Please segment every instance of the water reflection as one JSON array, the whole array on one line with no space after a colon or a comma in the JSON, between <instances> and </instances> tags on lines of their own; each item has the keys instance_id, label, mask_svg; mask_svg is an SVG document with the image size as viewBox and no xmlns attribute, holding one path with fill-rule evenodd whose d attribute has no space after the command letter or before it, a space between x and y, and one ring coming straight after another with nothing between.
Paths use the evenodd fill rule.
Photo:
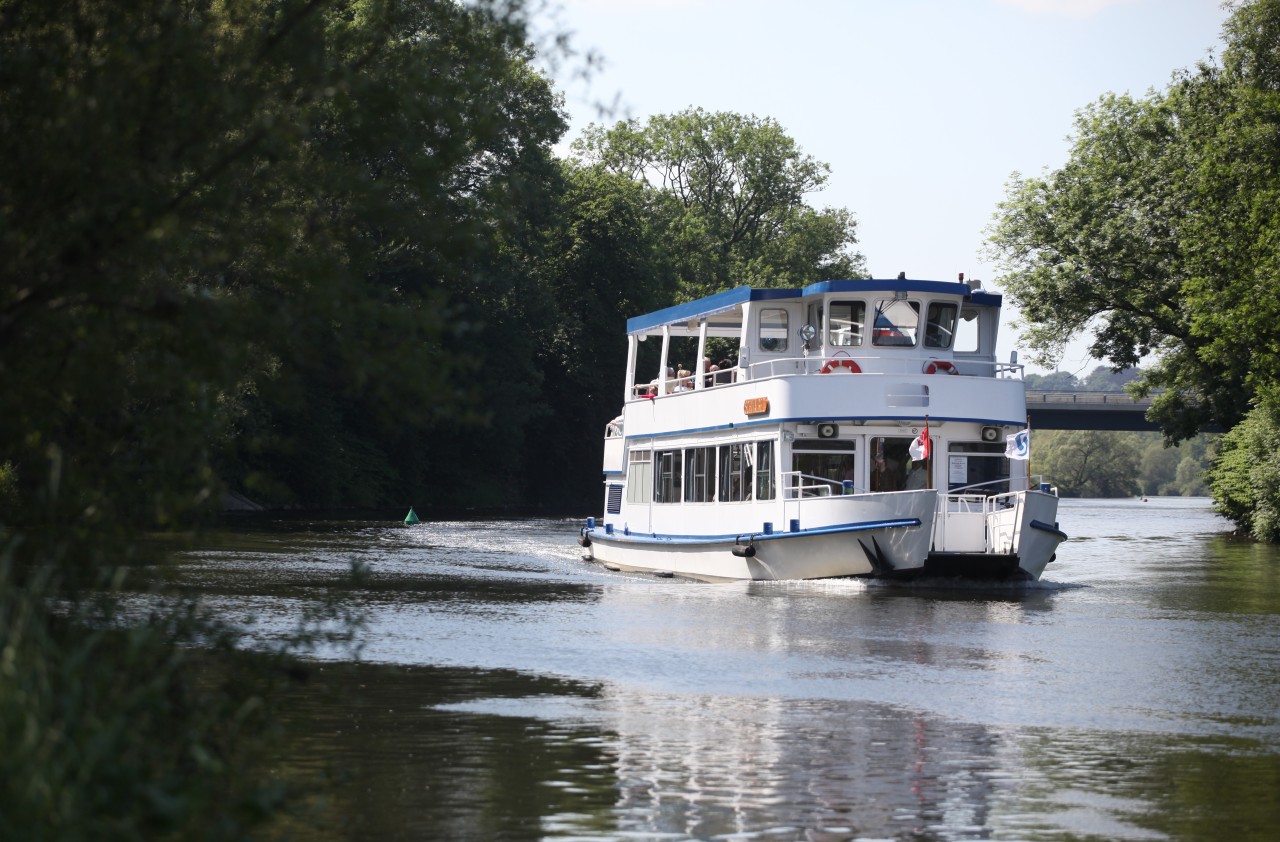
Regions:
<instances>
[{"instance_id":1,"label":"water reflection","mask_svg":"<svg viewBox=\"0 0 1280 842\"><path fill-rule=\"evenodd\" d=\"M291 725L299 734L282 766L322 786L291 821L276 829L318 839L456 838L461 839L918 839L1250 839L1280 820L1280 811L1270 794L1280 782L1274 757L1248 741L1182 741L1167 736L984 727L868 703L639 694L612 687L593 688L508 673L360 665L327 665L297 705Z\"/></svg>"},{"instance_id":2,"label":"water reflection","mask_svg":"<svg viewBox=\"0 0 1280 842\"><path fill-rule=\"evenodd\" d=\"M280 760L281 775L300 775L316 789L277 835L321 839L454 838L463 839L1154 839L1255 838L1280 824L1272 793L1280 786L1280 632L1276 550L1232 540L1203 501L1064 501L1061 517L1073 535L1041 582L1029 587L975 587L935 581L896 587L858 581L700 584L611 573L578 558L574 521L441 523L412 529L377 522L246 530L189 559L182 576L229 616L253 615L263 641L314 601L336 592L367 616L361 665L328 651L292 707L289 750ZM354 561L368 572L354 584L344 578Z\"/></svg>"}]
</instances>

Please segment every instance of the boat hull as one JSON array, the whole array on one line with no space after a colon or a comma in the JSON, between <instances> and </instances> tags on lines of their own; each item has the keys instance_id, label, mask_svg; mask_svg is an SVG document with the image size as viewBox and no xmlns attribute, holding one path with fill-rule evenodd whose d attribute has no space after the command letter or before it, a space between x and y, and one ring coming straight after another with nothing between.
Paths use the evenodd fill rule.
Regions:
<instances>
[{"instance_id":1,"label":"boat hull","mask_svg":"<svg viewBox=\"0 0 1280 842\"><path fill-rule=\"evenodd\" d=\"M597 527L584 530L584 541L592 559L609 568L623 571L665 573L707 581L808 579L850 576L890 576L924 568L931 541L935 496L931 491L869 495L866 501L845 500L844 513L858 515L857 519L783 532L706 536L611 533Z\"/></svg>"},{"instance_id":2,"label":"boat hull","mask_svg":"<svg viewBox=\"0 0 1280 842\"><path fill-rule=\"evenodd\" d=\"M949 534L944 524L948 518L969 517L971 513L940 512L934 539L934 550L919 573L927 577L950 577L986 580L1034 581L1039 579L1047 565L1055 559L1057 547L1068 536L1059 529L1056 520L1058 496L1042 491L1025 491L1002 495L1008 505L992 511L978 514L984 522L985 552L962 548L957 550L948 541Z\"/></svg>"}]
</instances>

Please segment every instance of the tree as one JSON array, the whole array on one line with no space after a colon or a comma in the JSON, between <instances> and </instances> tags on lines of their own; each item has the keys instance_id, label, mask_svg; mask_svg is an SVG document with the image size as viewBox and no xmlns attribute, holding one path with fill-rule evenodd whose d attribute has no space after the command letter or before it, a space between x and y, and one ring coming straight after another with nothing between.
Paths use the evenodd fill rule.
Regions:
<instances>
[{"instance_id":1,"label":"tree","mask_svg":"<svg viewBox=\"0 0 1280 842\"><path fill-rule=\"evenodd\" d=\"M482 416L468 346L482 317L494 325L516 320L502 247L534 213L563 122L555 95L529 67L521 8L433 0L127 0L123 2L0 0L0 345L0 494L16 504L0 508L0 804L0 837L55 838L243 837L282 794L248 759L270 732L272 690L283 669L234 654L235 633L203 619L192 600L156 592L150 618L117 612L120 589L161 587L144 566L168 550L150 531L186 528L219 502L219 468L275 472L275 485L294 493L317 475L286 473L314 459L383 494L387 454L364 442L364 433Z\"/></svg>"},{"instance_id":2,"label":"tree","mask_svg":"<svg viewBox=\"0 0 1280 842\"><path fill-rule=\"evenodd\" d=\"M1242 413L1248 397L1240 376L1220 376L1199 354L1208 341L1196 331L1194 313L1180 304L1189 268L1183 256L1188 247L1185 209L1194 201L1185 178L1185 151L1178 141L1183 120L1167 97L1154 95L1145 101L1108 94L1076 119L1076 137L1066 166L1042 179L1014 178L991 233L991 248L1005 269L1000 282L1023 313L1029 341L1042 365L1052 363L1075 334L1093 329L1092 355L1121 368L1136 366L1144 357L1157 352L1160 361L1146 370L1145 387L1166 386L1153 409L1172 441L1187 437L1214 418L1229 424Z\"/></svg>"},{"instance_id":3,"label":"tree","mask_svg":"<svg viewBox=\"0 0 1280 842\"><path fill-rule=\"evenodd\" d=\"M782 287L828 279L866 276L862 257L850 250L856 243L856 224L848 210L815 210L804 204L804 197L824 186L830 167L804 154L775 120L693 108L674 115L657 115L642 126L635 120L620 122L611 128L591 125L572 148L582 159L652 188L662 200L654 203L673 254L682 297L693 298L743 284Z\"/></svg>"},{"instance_id":4,"label":"tree","mask_svg":"<svg viewBox=\"0 0 1280 842\"><path fill-rule=\"evenodd\" d=\"M1075 392L1080 390L1082 386L1078 379L1071 372L1055 371L1047 375L1029 374L1023 379L1027 390Z\"/></svg>"},{"instance_id":5,"label":"tree","mask_svg":"<svg viewBox=\"0 0 1280 842\"><path fill-rule=\"evenodd\" d=\"M1225 25L1221 65L1210 61L1176 74L1167 90L1139 100L1108 95L1078 116L1075 141L1067 165L1041 179L1014 178L992 231L991 246L1008 271L1004 284L1027 317L1031 341L1041 354L1052 357L1067 339L1093 325L1092 355L1123 368L1153 351L1160 356L1136 386L1155 397L1148 417L1160 423L1169 442L1185 440L1212 422L1226 429L1251 418L1239 441L1227 439L1211 483L1217 502L1232 519L1271 541L1280 535L1270 524L1280 501L1268 461L1242 458L1241 453L1259 454L1260 431L1280 403L1280 350L1275 327L1280 316L1280 216L1275 215L1280 187L1280 0L1250 0L1236 4ZM1178 466L1183 487L1193 483L1195 471Z\"/></svg>"},{"instance_id":6,"label":"tree","mask_svg":"<svg viewBox=\"0 0 1280 842\"><path fill-rule=\"evenodd\" d=\"M1176 483L1178 467L1183 455L1176 449L1165 445L1162 441L1153 441L1147 443L1142 452L1140 463L1141 472L1139 480L1142 494L1149 495L1178 494Z\"/></svg>"},{"instance_id":7,"label":"tree","mask_svg":"<svg viewBox=\"0 0 1280 842\"><path fill-rule=\"evenodd\" d=\"M1138 434L1091 431L1040 431L1035 444L1033 470L1052 479L1065 497L1115 497L1132 496L1138 493L1140 441Z\"/></svg>"},{"instance_id":8,"label":"tree","mask_svg":"<svg viewBox=\"0 0 1280 842\"><path fill-rule=\"evenodd\" d=\"M542 381L541 400L549 409L530 424L529 438L539 445L528 457L524 484L532 501L551 501L588 510L599 504L601 449L605 425L619 410L625 373L625 333L627 317L665 307L674 295L674 273L652 210L655 197L639 183L601 168L564 161L562 167L564 186L540 251L545 255L537 270L537 286L548 298L549 317L538 323L534 332Z\"/></svg>"},{"instance_id":9,"label":"tree","mask_svg":"<svg viewBox=\"0 0 1280 842\"><path fill-rule=\"evenodd\" d=\"M1222 437L1221 454L1209 472L1209 483L1215 502L1215 509L1255 538L1275 543L1280 541L1280 422L1274 408L1265 404L1250 412L1246 419Z\"/></svg>"},{"instance_id":10,"label":"tree","mask_svg":"<svg viewBox=\"0 0 1280 842\"><path fill-rule=\"evenodd\" d=\"M1087 391L1112 392L1123 392L1129 384L1135 383L1141 376L1140 369L1132 368L1117 370L1107 366L1097 366L1082 383L1082 388Z\"/></svg>"},{"instance_id":11,"label":"tree","mask_svg":"<svg viewBox=\"0 0 1280 842\"><path fill-rule=\"evenodd\" d=\"M1280 3L1272 0L1239 3L1226 23L1222 65L1204 62L1194 70L1178 72L1167 90L1139 99L1109 94L1078 115L1070 158L1062 168L1039 179L1014 178L992 231L991 247L1006 268L1005 287L1024 312L1032 345L1046 358L1054 358L1068 339L1089 328L1093 331L1092 355L1120 367L1131 366L1150 353L1159 357L1138 386L1156 396L1151 413L1171 440L1185 439L1211 422L1228 428L1245 416L1253 396L1270 390L1280 374L1280 352L1272 339L1280 307L1272 293L1280 266L1280 222L1274 214L1280 159L1280 94L1274 56L1280 37Z\"/></svg>"}]
</instances>

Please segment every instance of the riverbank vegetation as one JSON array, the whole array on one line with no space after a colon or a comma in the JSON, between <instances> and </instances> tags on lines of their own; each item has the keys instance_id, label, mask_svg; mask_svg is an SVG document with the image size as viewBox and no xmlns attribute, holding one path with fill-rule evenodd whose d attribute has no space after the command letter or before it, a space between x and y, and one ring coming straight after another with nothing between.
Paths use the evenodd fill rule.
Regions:
<instances>
[{"instance_id":1,"label":"riverbank vegetation","mask_svg":"<svg viewBox=\"0 0 1280 842\"><path fill-rule=\"evenodd\" d=\"M296 674L287 661L316 637L310 625L283 636L278 661L239 654L235 633L206 619L197 596L170 592L160 564L174 545L149 536L185 531L217 510L226 483L280 502L357 503L396 498L427 475L441 499L462 498L465 490L500 498L509 455L536 448L527 435L547 415L538 368L554 364L540 339L558 323L554 290L527 284L564 174L549 150L565 129L557 95L533 66L521 4L334 0L134 0L78 3L2 0L0 18L0 466L0 837L19 839L242 838L289 793L255 758L271 742L276 684Z\"/></svg>"},{"instance_id":2,"label":"riverbank vegetation","mask_svg":"<svg viewBox=\"0 0 1280 842\"><path fill-rule=\"evenodd\" d=\"M0 516L0 835L6 838L239 838L290 794L253 762L268 741L278 682L298 677L288 658L316 639L316 626L299 627L272 657L245 662L234 632L204 618L197 597L164 588L167 539L209 519L230 490L270 506L591 511L598 505L599 440L620 399L625 318L738 283L781 286L866 273L850 211L809 205L828 172L773 120L698 109L589 129L566 159L553 153L567 126L561 98L539 69L522 1L376 0L127 0L123 2L0 0ZM1081 115L1073 158L1060 173L1013 183L993 238L1010 271L1006 284L1045 354L1092 323L1097 354L1124 368L1159 353L1136 387L1162 391L1156 410L1170 441L1189 439L1207 423L1257 422L1227 437L1213 483L1225 512L1266 537L1277 484L1254 467L1268 436L1255 413L1275 412L1280 355L1274 336L1276 114L1280 112L1279 1L1244 3L1231 18L1224 61L1181 74L1167 92L1142 100L1110 96ZM1159 488L1191 486L1152 476Z\"/></svg>"},{"instance_id":3,"label":"riverbank vegetation","mask_svg":"<svg viewBox=\"0 0 1280 842\"><path fill-rule=\"evenodd\" d=\"M1218 457L1220 436L1202 432L1172 446L1161 433L1082 430L1034 430L1031 472L1050 480L1064 497L1203 496L1210 494L1207 472ZM1098 366L1083 379L1063 370L1045 374L1027 374L1025 380L1027 389L1037 391L1123 393L1141 380L1141 372L1135 368L1115 370L1108 366Z\"/></svg>"},{"instance_id":4,"label":"riverbank vegetation","mask_svg":"<svg viewBox=\"0 0 1280 842\"><path fill-rule=\"evenodd\" d=\"M1222 57L1176 73L1167 87L1143 97L1108 94L1078 114L1067 164L1040 177L1015 177L990 232L992 251L1004 266L1000 281L1022 313L1028 337L1042 364L1055 360L1068 340L1089 333L1093 355L1118 367L1143 366L1135 391L1153 396L1152 413L1170 443L1187 440L1212 425L1228 432L1210 480L1220 511L1257 537L1275 536L1272 512L1280 509L1280 488L1259 446L1280 407L1280 321L1280 218L1273 212L1280 197L1280 1L1249 0L1235 4L1224 28Z\"/></svg>"}]
</instances>

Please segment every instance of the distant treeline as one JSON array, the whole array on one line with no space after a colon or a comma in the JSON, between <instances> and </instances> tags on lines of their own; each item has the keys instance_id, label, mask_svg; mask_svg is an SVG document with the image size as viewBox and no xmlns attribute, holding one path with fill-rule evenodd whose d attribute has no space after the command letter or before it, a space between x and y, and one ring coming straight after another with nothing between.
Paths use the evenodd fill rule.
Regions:
<instances>
[{"instance_id":1,"label":"distant treeline","mask_svg":"<svg viewBox=\"0 0 1280 842\"><path fill-rule=\"evenodd\" d=\"M1122 497L1142 495L1205 496L1210 493L1207 473L1218 453L1219 437L1211 434L1199 434L1176 445L1171 444L1159 432L1033 430L1032 471L1053 483L1064 497ZM1080 379L1070 372L1056 371L1049 374L1027 374L1024 381L1028 390L1075 392L1123 392L1140 378L1140 371L1134 367L1117 371L1107 366L1097 366L1087 377Z\"/></svg>"}]
</instances>

